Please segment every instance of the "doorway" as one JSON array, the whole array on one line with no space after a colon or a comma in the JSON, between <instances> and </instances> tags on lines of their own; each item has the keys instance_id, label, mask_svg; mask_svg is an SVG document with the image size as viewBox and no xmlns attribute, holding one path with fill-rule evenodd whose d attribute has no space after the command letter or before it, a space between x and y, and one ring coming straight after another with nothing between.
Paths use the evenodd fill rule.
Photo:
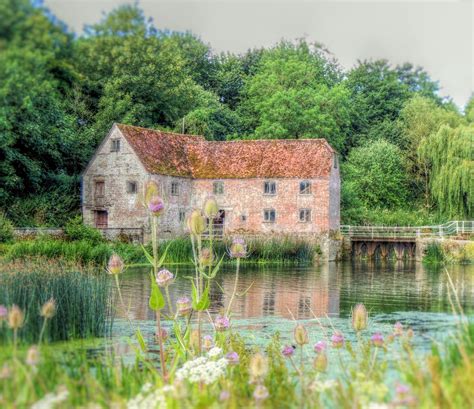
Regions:
<instances>
[{"instance_id":1,"label":"doorway","mask_svg":"<svg viewBox=\"0 0 474 409\"><path fill-rule=\"evenodd\" d=\"M96 210L94 215L95 219L95 227L101 229L107 228L108 226L108 212L105 210Z\"/></svg>"}]
</instances>

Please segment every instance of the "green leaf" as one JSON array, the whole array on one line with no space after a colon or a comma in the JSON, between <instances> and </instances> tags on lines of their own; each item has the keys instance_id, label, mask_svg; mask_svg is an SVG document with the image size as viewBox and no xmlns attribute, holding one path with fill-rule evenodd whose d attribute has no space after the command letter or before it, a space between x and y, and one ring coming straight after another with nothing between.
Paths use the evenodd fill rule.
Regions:
<instances>
[{"instance_id":1,"label":"green leaf","mask_svg":"<svg viewBox=\"0 0 474 409\"><path fill-rule=\"evenodd\" d=\"M163 309L165 305L165 300L161 291L156 282L154 279L153 274L150 274L151 280L151 293L149 303L150 309L154 310L152 311L157 311Z\"/></svg>"},{"instance_id":2,"label":"green leaf","mask_svg":"<svg viewBox=\"0 0 474 409\"><path fill-rule=\"evenodd\" d=\"M215 275L216 277L218 270L219 272L220 267L222 264L224 257L224 255L222 255L221 259L219 261L212 271L210 278L215 278Z\"/></svg>"},{"instance_id":3,"label":"green leaf","mask_svg":"<svg viewBox=\"0 0 474 409\"><path fill-rule=\"evenodd\" d=\"M139 328L136 329L135 334L141 349L143 352L147 352L147 347L143 336Z\"/></svg>"},{"instance_id":4,"label":"green leaf","mask_svg":"<svg viewBox=\"0 0 474 409\"><path fill-rule=\"evenodd\" d=\"M172 243L171 241L166 247L164 251L162 256L160 258L157 266L158 268L162 266L164 262L168 252L169 248Z\"/></svg>"},{"instance_id":5,"label":"green leaf","mask_svg":"<svg viewBox=\"0 0 474 409\"><path fill-rule=\"evenodd\" d=\"M143 245L141 245L143 251L145 255L145 256L149 262L153 267L154 264L154 260L153 256L149 253Z\"/></svg>"}]
</instances>

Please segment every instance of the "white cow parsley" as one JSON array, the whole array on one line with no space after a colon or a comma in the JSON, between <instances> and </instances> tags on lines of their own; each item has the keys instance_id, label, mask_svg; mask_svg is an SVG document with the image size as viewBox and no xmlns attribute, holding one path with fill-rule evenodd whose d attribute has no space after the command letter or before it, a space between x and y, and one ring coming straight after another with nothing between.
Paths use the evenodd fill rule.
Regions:
<instances>
[{"instance_id":1,"label":"white cow parsley","mask_svg":"<svg viewBox=\"0 0 474 409\"><path fill-rule=\"evenodd\" d=\"M186 362L176 373L176 378L179 380L186 380L192 383L198 383L211 384L217 381L222 376L224 376L228 362L224 357L217 360L211 360L206 357L199 357L191 361Z\"/></svg>"}]
</instances>

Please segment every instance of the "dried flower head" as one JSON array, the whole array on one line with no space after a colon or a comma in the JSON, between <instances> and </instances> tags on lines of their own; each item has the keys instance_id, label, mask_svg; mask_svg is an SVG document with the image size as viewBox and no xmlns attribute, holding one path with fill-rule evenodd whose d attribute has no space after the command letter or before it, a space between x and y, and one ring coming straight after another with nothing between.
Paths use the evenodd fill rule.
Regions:
<instances>
[{"instance_id":1,"label":"dried flower head","mask_svg":"<svg viewBox=\"0 0 474 409\"><path fill-rule=\"evenodd\" d=\"M294 355L295 348L289 344L282 349L282 355L286 357L290 357Z\"/></svg>"},{"instance_id":2,"label":"dried flower head","mask_svg":"<svg viewBox=\"0 0 474 409\"><path fill-rule=\"evenodd\" d=\"M206 223L204 218L202 215L200 210L194 210L189 216L187 220L187 225L189 230L191 234L198 236L202 234L205 231L206 227Z\"/></svg>"},{"instance_id":3,"label":"dried flower head","mask_svg":"<svg viewBox=\"0 0 474 409\"><path fill-rule=\"evenodd\" d=\"M9 312L8 317L8 323L9 327L15 330L16 330L22 327L24 323L24 314L20 308L16 305L13 305Z\"/></svg>"},{"instance_id":4,"label":"dried flower head","mask_svg":"<svg viewBox=\"0 0 474 409\"><path fill-rule=\"evenodd\" d=\"M152 197L148 203L148 209L151 213L152 215L156 217L160 216L163 212L165 208L165 206L163 200L158 196L156 195Z\"/></svg>"},{"instance_id":5,"label":"dried flower head","mask_svg":"<svg viewBox=\"0 0 474 409\"><path fill-rule=\"evenodd\" d=\"M333 347L338 349L343 347L344 345L344 337L341 332L336 331L332 336L331 338L331 342Z\"/></svg>"},{"instance_id":6,"label":"dried flower head","mask_svg":"<svg viewBox=\"0 0 474 409\"><path fill-rule=\"evenodd\" d=\"M157 331L155 335L157 341L158 341L161 339L164 343L169 336L168 331L164 328L160 328L160 332Z\"/></svg>"},{"instance_id":7,"label":"dried flower head","mask_svg":"<svg viewBox=\"0 0 474 409\"><path fill-rule=\"evenodd\" d=\"M357 304L352 311L352 325L353 329L357 332L361 331L367 328L368 322L368 313L366 307L362 304Z\"/></svg>"},{"instance_id":8,"label":"dried flower head","mask_svg":"<svg viewBox=\"0 0 474 409\"><path fill-rule=\"evenodd\" d=\"M260 353L255 353L257 354L253 355L250 361L249 371L253 379L258 379L262 378L267 374L268 370L268 361L266 357Z\"/></svg>"},{"instance_id":9,"label":"dried flower head","mask_svg":"<svg viewBox=\"0 0 474 409\"><path fill-rule=\"evenodd\" d=\"M214 345L214 340L212 336L210 335L205 335L203 338L203 348L208 351L209 350L213 348L215 344Z\"/></svg>"},{"instance_id":10,"label":"dried flower head","mask_svg":"<svg viewBox=\"0 0 474 409\"><path fill-rule=\"evenodd\" d=\"M217 316L214 322L215 330L218 331L224 331L230 328L230 321L228 317L224 316Z\"/></svg>"},{"instance_id":11,"label":"dried flower head","mask_svg":"<svg viewBox=\"0 0 474 409\"><path fill-rule=\"evenodd\" d=\"M318 341L314 346L314 350L316 353L320 353L325 351L327 347L327 345L325 341Z\"/></svg>"},{"instance_id":12,"label":"dried flower head","mask_svg":"<svg viewBox=\"0 0 474 409\"><path fill-rule=\"evenodd\" d=\"M202 248L201 254L199 259L202 266L207 267L212 266L212 265L214 261L214 255L212 251L208 248L204 248L203 250Z\"/></svg>"},{"instance_id":13,"label":"dried flower head","mask_svg":"<svg viewBox=\"0 0 474 409\"><path fill-rule=\"evenodd\" d=\"M186 296L184 296L177 299L176 303L177 307L177 311L180 316L185 316L190 314L192 310L191 300Z\"/></svg>"},{"instance_id":14,"label":"dried flower head","mask_svg":"<svg viewBox=\"0 0 474 409\"><path fill-rule=\"evenodd\" d=\"M229 352L225 356L230 366L231 365L236 365L239 363L240 359L240 358L237 352Z\"/></svg>"},{"instance_id":15,"label":"dried flower head","mask_svg":"<svg viewBox=\"0 0 474 409\"><path fill-rule=\"evenodd\" d=\"M247 255L247 246L244 239L242 238L234 238L230 247L229 253L231 258L245 258Z\"/></svg>"},{"instance_id":16,"label":"dried flower head","mask_svg":"<svg viewBox=\"0 0 474 409\"><path fill-rule=\"evenodd\" d=\"M294 332L294 339L296 343L297 344L301 346L309 343L309 341L308 334L306 328L301 324L299 324L295 327Z\"/></svg>"},{"instance_id":17,"label":"dried flower head","mask_svg":"<svg viewBox=\"0 0 474 409\"><path fill-rule=\"evenodd\" d=\"M124 268L124 263L120 256L118 254L114 253L110 258L108 264L107 270L109 274L116 275L122 273Z\"/></svg>"},{"instance_id":18,"label":"dried flower head","mask_svg":"<svg viewBox=\"0 0 474 409\"><path fill-rule=\"evenodd\" d=\"M260 384L258 385L257 385L253 394L254 399L257 401L262 401L268 398L269 397L269 393L267 388L264 385Z\"/></svg>"},{"instance_id":19,"label":"dried flower head","mask_svg":"<svg viewBox=\"0 0 474 409\"><path fill-rule=\"evenodd\" d=\"M41 307L40 315L46 319L51 319L56 313L56 303L54 299L50 298L47 302L43 304L42 309Z\"/></svg>"},{"instance_id":20,"label":"dried flower head","mask_svg":"<svg viewBox=\"0 0 474 409\"><path fill-rule=\"evenodd\" d=\"M376 332L378 333L373 334L371 338L372 343L377 347L380 347L384 345L384 340L383 336L380 332Z\"/></svg>"},{"instance_id":21,"label":"dried flower head","mask_svg":"<svg viewBox=\"0 0 474 409\"><path fill-rule=\"evenodd\" d=\"M170 271L166 269L161 269L156 275L156 281L158 286L161 287L166 287L170 285L173 281L174 280L174 276Z\"/></svg>"},{"instance_id":22,"label":"dried flower head","mask_svg":"<svg viewBox=\"0 0 474 409\"><path fill-rule=\"evenodd\" d=\"M216 217L218 213L218 205L215 199L211 197L207 199L204 205L204 215L209 218L212 219Z\"/></svg>"},{"instance_id":23,"label":"dried flower head","mask_svg":"<svg viewBox=\"0 0 474 409\"><path fill-rule=\"evenodd\" d=\"M25 362L27 363L25 364L32 366L36 366L39 362L39 350L37 346L33 345L28 349Z\"/></svg>"},{"instance_id":24,"label":"dried flower head","mask_svg":"<svg viewBox=\"0 0 474 409\"><path fill-rule=\"evenodd\" d=\"M313 365L316 371L320 372L324 372L327 370L328 364L328 360L327 356L325 352L322 352L317 354L313 362Z\"/></svg>"}]
</instances>

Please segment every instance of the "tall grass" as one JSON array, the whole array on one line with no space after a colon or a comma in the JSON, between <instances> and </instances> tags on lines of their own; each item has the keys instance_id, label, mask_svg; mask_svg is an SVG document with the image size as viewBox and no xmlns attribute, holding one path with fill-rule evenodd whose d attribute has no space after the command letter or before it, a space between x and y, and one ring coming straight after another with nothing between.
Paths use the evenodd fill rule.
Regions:
<instances>
[{"instance_id":1,"label":"tall grass","mask_svg":"<svg viewBox=\"0 0 474 409\"><path fill-rule=\"evenodd\" d=\"M61 271L0 272L0 304L7 306L17 305L25 312L25 325L19 330L19 336L21 340L29 342L37 342L43 322L39 315L41 306L50 298L54 298L57 305L57 313L47 324L45 338L53 341L102 336L105 334L110 311L110 292L108 279L105 274L95 275L85 272L61 270ZM0 327L0 341L7 341L11 334L5 325Z\"/></svg>"},{"instance_id":2,"label":"tall grass","mask_svg":"<svg viewBox=\"0 0 474 409\"><path fill-rule=\"evenodd\" d=\"M446 262L446 257L441 245L441 244L433 242L429 243L425 251L422 261L425 264L434 264L432 265L442 264Z\"/></svg>"}]
</instances>

